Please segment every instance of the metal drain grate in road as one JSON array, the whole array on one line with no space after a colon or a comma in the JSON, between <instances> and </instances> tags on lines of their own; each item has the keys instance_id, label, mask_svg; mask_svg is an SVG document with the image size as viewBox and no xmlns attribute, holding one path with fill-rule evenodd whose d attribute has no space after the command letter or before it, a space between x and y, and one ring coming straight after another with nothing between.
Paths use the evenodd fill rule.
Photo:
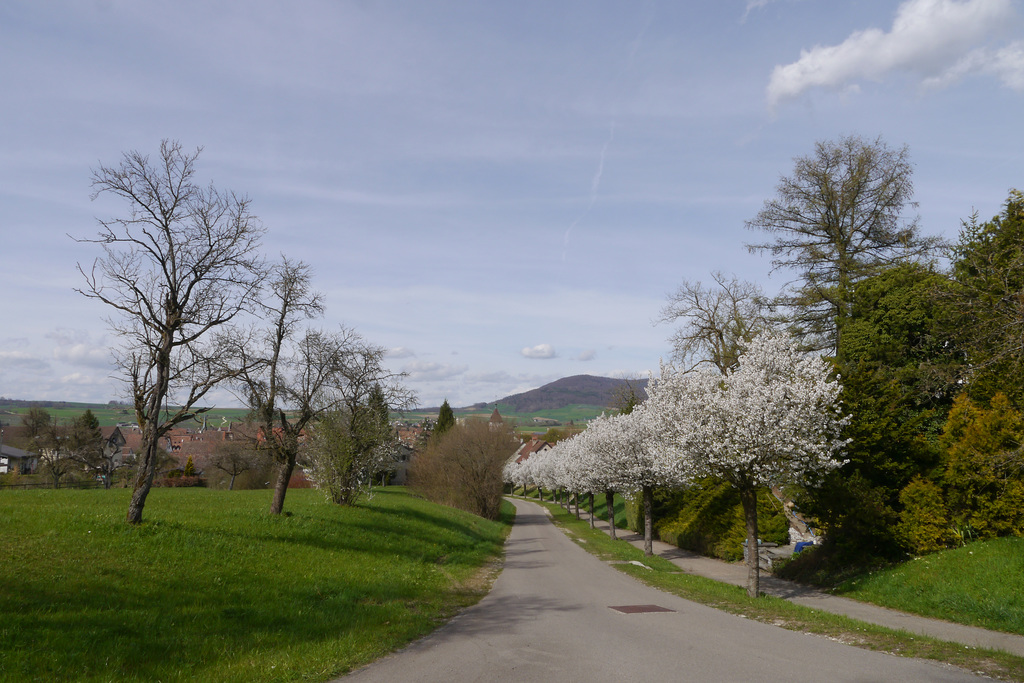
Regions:
<instances>
[{"instance_id":1,"label":"metal drain grate in road","mask_svg":"<svg viewBox=\"0 0 1024 683\"><path fill-rule=\"evenodd\" d=\"M636 605L610 606L611 609L627 614L647 613L666 612L676 612L674 610L656 605L650 604L646 605Z\"/></svg>"}]
</instances>

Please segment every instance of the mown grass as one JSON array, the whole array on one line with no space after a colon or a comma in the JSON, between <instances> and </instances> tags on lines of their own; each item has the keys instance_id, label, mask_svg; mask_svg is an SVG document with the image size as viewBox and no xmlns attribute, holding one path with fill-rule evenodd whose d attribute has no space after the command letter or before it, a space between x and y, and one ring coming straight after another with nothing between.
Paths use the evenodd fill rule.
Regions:
<instances>
[{"instance_id":1,"label":"mown grass","mask_svg":"<svg viewBox=\"0 0 1024 683\"><path fill-rule=\"evenodd\" d=\"M989 629L1024 635L1024 538L1001 538L971 543L963 548L945 551L911 560L894 567L854 578L840 584L834 591L848 597L904 611Z\"/></svg>"},{"instance_id":2,"label":"mown grass","mask_svg":"<svg viewBox=\"0 0 1024 683\"><path fill-rule=\"evenodd\" d=\"M861 622L844 616L818 611L770 596L749 598L743 588L684 573L668 560L658 557L645 557L641 550L624 541L614 541L602 530L590 529L588 520L575 520L575 514L553 503L544 503L551 511L555 523L561 527L582 547L603 560L613 562L618 569L651 586L696 602L762 622L793 630L815 634L855 646L904 656L936 660L1003 680L1024 681L1024 658L998 651L974 648ZM642 567L630 562L641 562Z\"/></svg>"},{"instance_id":3,"label":"mown grass","mask_svg":"<svg viewBox=\"0 0 1024 683\"><path fill-rule=\"evenodd\" d=\"M201 489L153 489L146 506L144 524L134 529L123 522L129 491L8 491L0 493L0 554L4 575L0 606L0 680L9 681L267 681L326 680L379 657L424 634L482 596L490 582L481 579L481 569L500 556L513 513L510 505L502 524L422 501L397 488L377 491L371 500L347 509L328 504L317 490L291 490L286 501L287 516L269 516L270 491L213 491Z\"/></svg>"}]
</instances>

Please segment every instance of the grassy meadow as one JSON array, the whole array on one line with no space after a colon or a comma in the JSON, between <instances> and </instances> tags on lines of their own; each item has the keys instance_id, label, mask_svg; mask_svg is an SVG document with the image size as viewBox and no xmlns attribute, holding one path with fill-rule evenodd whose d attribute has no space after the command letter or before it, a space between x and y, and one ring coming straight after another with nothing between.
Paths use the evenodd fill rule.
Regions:
<instances>
[{"instance_id":1,"label":"grassy meadow","mask_svg":"<svg viewBox=\"0 0 1024 683\"><path fill-rule=\"evenodd\" d=\"M851 579L841 585L834 591L848 597L922 615L989 629L1024 635L1024 538L999 538L974 542L958 549L945 551L913 559L897 566Z\"/></svg>"},{"instance_id":2,"label":"grassy meadow","mask_svg":"<svg viewBox=\"0 0 1024 683\"><path fill-rule=\"evenodd\" d=\"M125 525L128 490L0 491L0 516L5 520L0 542L4 581L0 599L0 681L264 681L325 680L377 658L426 633L484 594L514 513L508 503L503 524L422 501L397 487L376 491L372 499L346 509L327 503L318 490L290 490L282 517L267 514L272 491L215 491L199 488L152 489L141 527Z\"/></svg>"},{"instance_id":3,"label":"grassy meadow","mask_svg":"<svg viewBox=\"0 0 1024 683\"><path fill-rule=\"evenodd\" d=\"M515 421L517 427L520 432L543 433L548 429L549 425L533 423L534 417L558 420L560 424L557 428L562 429L566 428L571 420L576 427L580 427L609 409L605 407L590 405L570 405L562 408L524 413L518 413L512 405L500 404L489 404L485 407L475 410L454 409L457 419L470 417L488 420L496 406L503 419ZM437 419L437 409L430 411L413 410L403 415L404 419L415 421L426 418Z\"/></svg>"},{"instance_id":4,"label":"grassy meadow","mask_svg":"<svg viewBox=\"0 0 1024 683\"><path fill-rule=\"evenodd\" d=\"M117 405L65 402L53 402L42 408L60 424L67 424L79 417L87 410L91 410L101 426L114 426L121 422L135 423L136 417L133 409L124 405ZM230 422L246 421L249 412L247 408L215 408L206 414L207 426L214 428ZM0 403L0 425L21 425L23 416L30 410L27 406ZM201 420L193 423L184 423L183 427L198 428L201 424Z\"/></svg>"}]
</instances>

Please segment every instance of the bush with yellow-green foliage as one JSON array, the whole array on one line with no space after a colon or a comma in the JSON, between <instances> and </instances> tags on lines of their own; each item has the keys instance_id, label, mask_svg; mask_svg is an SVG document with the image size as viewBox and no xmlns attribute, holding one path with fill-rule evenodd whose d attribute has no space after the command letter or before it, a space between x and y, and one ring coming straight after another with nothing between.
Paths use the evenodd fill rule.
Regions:
<instances>
[{"instance_id":1,"label":"bush with yellow-green foliage","mask_svg":"<svg viewBox=\"0 0 1024 683\"><path fill-rule=\"evenodd\" d=\"M943 443L947 451L944 479L947 505L954 521L972 528L980 538L1010 535L1024 535L1024 456L1021 445L1024 441L1024 416L1012 406L1005 394L997 393L986 407L976 405L965 395L959 396L954 403L943 433Z\"/></svg>"},{"instance_id":2,"label":"bush with yellow-green foliage","mask_svg":"<svg viewBox=\"0 0 1024 683\"><path fill-rule=\"evenodd\" d=\"M897 534L902 544L914 554L919 555L937 551L947 547L954 541L941 488L932 481L917 477L901 491L899 499L902 506Z\"/></svg>"},{"instance_id":3,"label":"bush with yellow-green foliage","mask_svg":"<svg viewBox=\"0 0 1024 683\"><path fill-rule=\"evenodd\" d=\"M743 543L746 537L745 523L739 493L729 483L711 476L681 491L655 491L654 532L662 541L709 556L731 561L743 558ZM767 491L762 491L758 498L759 535L763 541L788 544L788 523L782 510L782 504ZM630 529L642 529L642 511L637 497L626 504L627 520Z\"/></svg>"}]
</instances>

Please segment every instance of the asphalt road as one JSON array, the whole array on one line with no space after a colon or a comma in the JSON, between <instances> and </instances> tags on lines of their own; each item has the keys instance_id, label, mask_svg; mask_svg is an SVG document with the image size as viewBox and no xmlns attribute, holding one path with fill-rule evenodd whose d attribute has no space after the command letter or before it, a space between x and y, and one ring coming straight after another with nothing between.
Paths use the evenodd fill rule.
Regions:
<instances>
[{"instance_id":1,"label":"asphalt road","mask_svg":"<svg viewBox=\"0 0 1024 683\"><path fill-rule=\"evenodd\" d=\"M964 671L943 665L858 649L825 639L743 619L646 587L579 548L551 523L541 506L516 499L517 519L506 546L506 563L491 592L477 604L431 635L340 680L366 682L436 681L455 682L553 681L598 683L606 681L674 681L887 682L912 683L983 680ZM626 613L612 608L651 605L668 611Z\"/></svg>"}]
</instances>

